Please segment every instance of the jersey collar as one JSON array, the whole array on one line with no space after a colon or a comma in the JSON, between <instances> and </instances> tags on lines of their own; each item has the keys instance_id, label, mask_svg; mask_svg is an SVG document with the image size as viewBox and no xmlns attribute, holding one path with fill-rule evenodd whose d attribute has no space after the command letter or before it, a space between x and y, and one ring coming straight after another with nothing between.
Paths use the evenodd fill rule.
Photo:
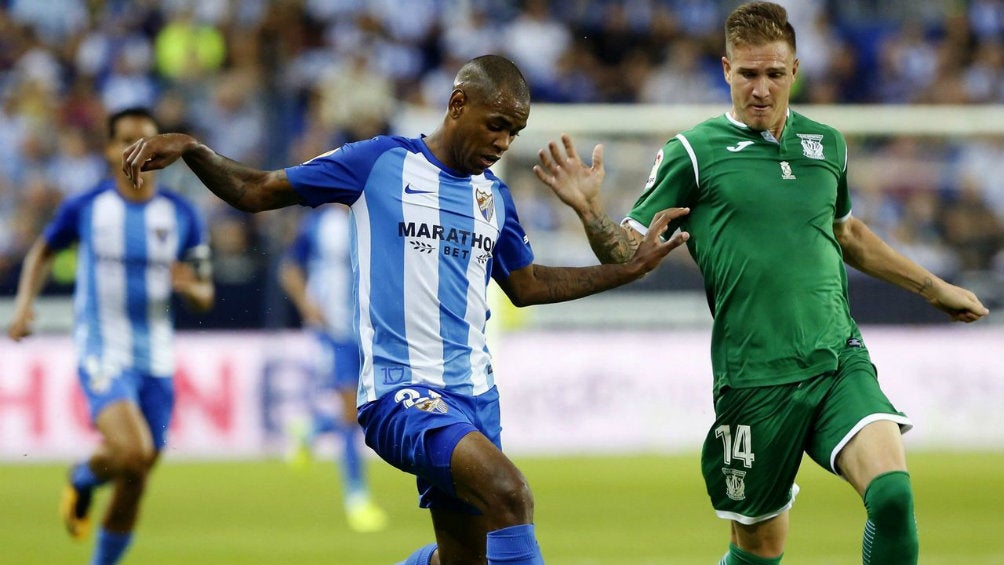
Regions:
<instances>
[{"instance_id":1,"label":"jersey collar","mask_svg":"<svg viewBox=\"0 0 1004 565\"><path fill-rule=\"evenodd\" d=\"M733 117L730 110L724 113L725 118L736 127L748 131L752 132L749 126ZM757 132L762 136L764 140L775 143L779 143L779 139L778 141L768 129L763 131ZM790 124L791 116L791 112L790 107L786 109L786 118L785 129L787 129Z\"/></svg>"}]
</instances>

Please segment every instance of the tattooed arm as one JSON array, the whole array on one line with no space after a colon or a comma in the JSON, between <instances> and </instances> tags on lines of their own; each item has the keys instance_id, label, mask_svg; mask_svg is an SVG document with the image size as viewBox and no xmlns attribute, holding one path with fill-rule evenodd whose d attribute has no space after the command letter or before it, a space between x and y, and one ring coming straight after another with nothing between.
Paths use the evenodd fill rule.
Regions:
<instances>
[{"instance_id":1,"label":"tattooed arm","mask_svg":"<svg viewBox=\"0 0 1004 565\"><path fill-rule=\"evenodd\" d=\"M617 225L603 209L600 199L600 190L605 174L603 159L603 145L596 145L592 155L592 166L587 166L581 161L569 136L564 133L561 137L562 148L554 141L537 153L540 161L533 169L538 178L552 190L562 201L576 212L584 227L593 252L602 263L622 263L631 260L643 239L642 235L630 228ZM674 219L690 211L685 208L675 208Z\"/></svg>"},{"instance_id":2,"label":"tattooed arm","mask_svg":"<svg viewBox=\"0 0 1004 565\"><path fill-rule=\"evenodd\" d=\"M947 313L956 321L974 322L990 312L971 291L948 283L893 249L873 232L861 220L851 217L844 221L834 223L834 234L842 248L845 262L861 272L921 295L933 306Z\"/></svg>"},{"instance_id":3,"label":"tattooed arm","mask_svg":"<svg viewBox=\"0 0 1004 565\"><path fill-rule=\"evenodd\" d=\"M665 242L661 238L671 220L680 215L679 209L660 212L654 217L647 235L641 239L628 261L587 267L552 267L533 264L510 274L509 278L498 283L516 307L567 301L590 295L637 280L656 267L668 253L686 241L689 236L685 233L679 233Z\"/></svg>"},{"instance_id":4,"label":"tattooed arm","mask_svg":"<svg viewBox=\"0 0 1004 565\"><path fill-rule=\"evenodd\" d=\"M243 211L256 212L284 207L301 202L287 178L284 170L268 171L257 170L222 156L190 136L182 134L170 133L141 139L124 150L123 157L123 171L137 188L143 183L140 172L161 169L181 158L213 193L232 206Z\"/></svg>"},{"instance_id":5,"label":"tattooed arm","mask_svg":"<svg viewBox=\"0 0 1004 565\"><path fill-rule=\"evenodd\" d=\"M604 210L600 209L578 214L585 229L588 241L596 257L603 263L622 263L630 259L637 249L642 240L642 235L630 228L616 224Z\"/></svg>"}]
</instances>

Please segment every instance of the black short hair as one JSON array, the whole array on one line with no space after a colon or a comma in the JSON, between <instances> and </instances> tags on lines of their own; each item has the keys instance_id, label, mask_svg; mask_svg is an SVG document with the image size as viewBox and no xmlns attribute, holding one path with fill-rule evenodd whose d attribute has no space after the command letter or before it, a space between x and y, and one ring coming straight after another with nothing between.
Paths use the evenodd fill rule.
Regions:
<instances>
[{"instance_id":1,"label":"black short hair","mask_svg":"<svg viewBox=\"0 0 1004 565\"><path fill-rule=\"evenodd\" d=\"M148 108L136 106L137 107L129 107L115 112L107 117L107 131L108 139L114 138L115 134L115 129L119 120L129 117L145 118L152 122L158 131L161 129L158 122L152 113Z\"/></svg>"},{"instance_id":2,"label":"black short hair","mask_svg":"<svg viewBox=\"0 0 1004 565\"><path fill-rule=\"evenodd\" d=\"M467 62L457 73L454 84L454 88L462 88L469 90L468 94L483 100L488 100L501 93L509 94L517 100L529 103L530 99L530 90L525 78L516 65L511 61L499 55L490 54L477 57Z\"/></svg>"}]
</instances>

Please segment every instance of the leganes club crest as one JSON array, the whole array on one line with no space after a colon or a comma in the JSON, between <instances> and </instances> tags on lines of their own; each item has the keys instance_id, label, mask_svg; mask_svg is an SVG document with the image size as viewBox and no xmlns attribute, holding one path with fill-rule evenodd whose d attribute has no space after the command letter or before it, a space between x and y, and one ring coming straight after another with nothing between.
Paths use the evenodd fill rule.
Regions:
<instances>
[{"instance_id":1,"label":"leganes club crest","mask_svg":"<svg viewBox=\"0 0 1004 565\"><path fill-rule=\"evenodd\" d=\"M824 158L822 139L824 135L818 134L795 134L800 138L804 157L812 159L823 160Z\"/></svg>"},{"instance_id":2,"label":"leganes club crest","mask_svg":"<svg viewBox=\"0 0 1004 565\"><path fill-rule=\"evenodd\" d=\"M747 472L723 467L722 471L725 476L726 490L726 494L731 500L741 501L745 499L745 487L744 478Z\"/></svg>"}]
</instances>

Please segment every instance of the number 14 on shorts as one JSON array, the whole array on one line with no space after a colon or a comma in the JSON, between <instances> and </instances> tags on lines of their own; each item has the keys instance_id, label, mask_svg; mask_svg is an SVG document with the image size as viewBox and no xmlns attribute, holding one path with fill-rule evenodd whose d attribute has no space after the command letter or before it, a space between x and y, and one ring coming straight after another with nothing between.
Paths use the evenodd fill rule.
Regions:
<instances>
[{"instance_id":1,"label":"number 14 on shorts","mask_svg":"<svg viewBox=\"0 0 1004 565\"><path fill-rule=\"evenodd\" d=\"M755 458L752 448L751 431L748 425L736 425L734 435L729 425L721 425L715 429L715 436L723 441L724 465L731 465L732 459L741 460L746 468L751 468Z\"/></svg>"}]
</instances>

